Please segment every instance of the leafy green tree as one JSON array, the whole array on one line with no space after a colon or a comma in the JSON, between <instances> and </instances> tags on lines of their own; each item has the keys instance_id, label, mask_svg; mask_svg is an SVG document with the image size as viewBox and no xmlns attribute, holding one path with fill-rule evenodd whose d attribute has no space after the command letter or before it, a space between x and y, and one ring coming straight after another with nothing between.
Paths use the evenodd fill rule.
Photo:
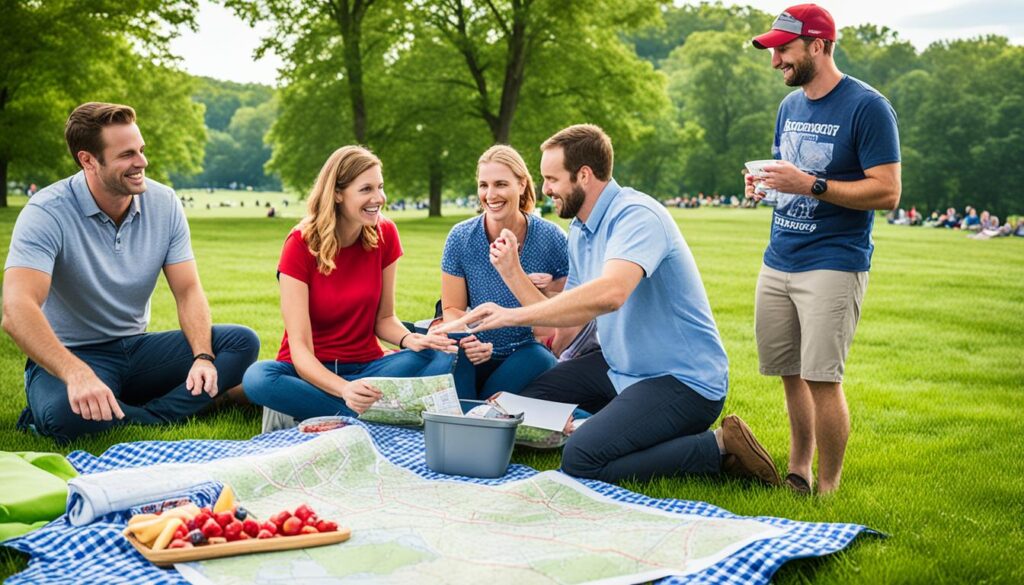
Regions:
<instances>
[{"instance_id":1,"label":"leafy green tree","mask_svg":"<svg viewBox=\"0 0 1024 585\"><path fill-rule=\"evenodd\" d=\"M386 52L403 31L404 4L396 0L327 0L320 2L294 2L290 0L226 0L225 4L250 24L266 20L273 24L273 31L261 44L258 54L271 49L285 61L284 81L294 83L300 80L339 81L349 110L347 121L351 126L351 134L356 142L373 144L370 110L373 100L368 90L373 65L383 59Z\"/></svg>"},{"instance_id":2,"label":"leafy green tree","mask_svg":"<svg viewBox=\"0 0 1024 585\"><path fill-rule=\"evenodd\" d=\"M139 80L142 74L162 77L158 80L145 80L155 86L173 74L162 64L168 62L167 43L181 25L194 26L195 3L190 0L141 0L125 3L108 0L50 0L43 2L28 0L0 0L0 107L0 206L7 206L8 179L51 180L74 169L62 140L63 126L68 114L77 104L111 94L110 88L127 79ZM150 141L162 132L154 114L149 123ZM131 96L151 96L146 86L116 101L128 102ZM137 101L133 105L140 109L140 127L146 123L141 112L151 112L145 103ZM189 138L169 129L165 137L176 139ZM176 145L165 142L164 147L174 151ZM184 158L182 162L186 167L190 159ZM167 169L177 163L169 160Z\"/></svg>"},{"instance_id":3,"label":"leafy green tree","mask_svg":"<svg viewBox=\"0 0 1024 585\"><path fill-rule=\"evenodd\" d=\"M203 77L198 77L193 99L205 105L205 112L204 121L208 128L222 131L226 131L236 111L242 107L256 107L273 99L274 91L272 87L266 85L254 83L240 83Z\"/></svg>"},{"instance_id":4,"label":"leafy green tree","mask_svg":"<svg viewBox=\"0 0 1024 585\"><path fill-rule=\"evenodd\" d=\"M703 31L736 32L749 38L768 30L775 16L748 6L725 5L720 1L704 2L697 4L687 4L680 6L667 6L662 9L662 18L652 26L646 27L629 36L630 40L635 44L637 53L641 57L659 66L673 50L684 44L692 33Z\"/></svg>"},{"instance_id":5,"label":"leafy green tree","mask_svg":"<svg viewBox=\"0 0 1024 585\"><path fill-rule=\"evenodd\" d=\"M664 69L670 80L668 92L677 107L682 124L691 123L700 127L700 143L685 159L686 174L693 189L708 192L735 193L742 188L742 165L744 161L770 157L776 110L781 99L789 90L770 67L766 54L753 48L745 32L700 31L690 34L685 44L673 51L665 62Z\"/></svg>"}]
</instances>

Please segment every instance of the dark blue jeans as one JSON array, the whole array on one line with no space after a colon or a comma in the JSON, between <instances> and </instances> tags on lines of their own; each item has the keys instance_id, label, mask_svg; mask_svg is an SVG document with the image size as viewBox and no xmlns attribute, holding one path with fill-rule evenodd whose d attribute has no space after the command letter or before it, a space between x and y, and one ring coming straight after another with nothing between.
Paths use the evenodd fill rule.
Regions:
<instances>
[{"instance_id":1,"label":"dark blue jeans","mask_svg":"<svg viewBox=\"0 0 1024 585\"><path fill-rule=\"evenodd\" d=\"M563 450L562 470L570 475L612 482L630 478L645 480L660 476L677 476L687 474L714 474L720 472L721 456L713 433L708 429L721 413L725 400L708 400L672 376L661 376L636 383L617 394L607 375L609 367L600 351L561 363L538 378L521 392L522 396L579 404L581 409L595 414L570 436Z\"/></svg>"},{"instance_id":2,"label":"dark blue jeans","mask_svg":"<svg viewBox=\"0 0 1024 585\"><path fill-rule=\"evenodd\" d=\"M329 394L301 378L291 363L266 360L251 365L245 373L242 386L250 401L301 420L319 416L340 415L354 417L359 416L348 407L342 398ZM336 374L349 381L369 377L394 377L403 378L439 375L451 373L455 355L433 350L414 351L407 349L381 357L373 362L359 363L324 362L324 366Z\"/></svg>"},{"instance_id":3,"label":"dark blue jeans","mask_svg":"<svg viewBox=\"0 0 1024 585\"><path fill-rule=\"evenodd\" d=\"M137 335L99 344L69 348L72 353L87 364L112 391L125 415L125 419L106 421L87 421L72 411L65 384L29 359L25 372L25 387L31 418L38 432L63 443L84 435L99 432L120 424L163 424L182 420L197 413L209 405L212 399L205 391L194 397L184 384L193 363L193 352L181 330ZM238 385L246 368L258 357L260 344L257 335L249 328L237 325L217 325L212 328L212 341L218 375L218 392Z\"/></svg>"},{"instance_id":4,"label":"dark blue jeans","mask_svg":"<svg viewBox=\"0 0 1024 585\"><path fill-rule=\"evenodd\" d=\"M538 376L555 366L557 362L551 351L538 342L530 342L519 347L511 354L503 358L493 358L478 365L472 364L463 350L459 350L457 362L454 373L459 399L484 400L499 392L520 393L522 389Z\"/></svg>"}]
</instances>

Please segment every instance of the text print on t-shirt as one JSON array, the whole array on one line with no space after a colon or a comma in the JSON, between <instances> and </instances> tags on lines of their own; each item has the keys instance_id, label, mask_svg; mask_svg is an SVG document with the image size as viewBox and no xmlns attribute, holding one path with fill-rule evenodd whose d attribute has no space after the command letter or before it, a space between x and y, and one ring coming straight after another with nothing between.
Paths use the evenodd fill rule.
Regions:
<instances>
[{"instance_id":1,"label":"text print on t-shirt","mask_svg":"<svg viewBox=\"0 0 1024 585\"><path fill-rule=\"evenodd\" d=\"M803 171L819 175L823 174L832 161L834 144L819 140L819 136L835 137L840 129L840 125L797 122L787 119L784 124L784 130L780 138L781 158L792 162ZM819 200L808 196L785 193L780 193L776 207L780 213L775 216L774 221L777 228L792 232L812 233L818 228L813 216Z\"/></svg>"}]
</instances>

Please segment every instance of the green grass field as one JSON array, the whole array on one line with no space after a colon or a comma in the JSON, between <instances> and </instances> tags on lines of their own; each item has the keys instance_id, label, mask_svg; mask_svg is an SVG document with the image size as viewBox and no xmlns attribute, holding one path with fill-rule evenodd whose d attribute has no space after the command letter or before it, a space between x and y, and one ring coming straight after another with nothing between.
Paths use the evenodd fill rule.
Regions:
<instances>
[{"instance_id":1,"label":"green grass field","mask_svg":"<svg viewBox=\"0 0 1024 585\"><path fill-rule=\"evenodd\" d=\"M876 223L874 264L858 332L847 365L846 387L853 425L841 490L830 497L802 499L787 492L730 480L687 478L626 485L649 496L704 500L739 514L782 516L798 520L861 523L888 534L889 538L861 538L849 550L828 558L791 562L776 574L779 583L929 583L934 582L1023 583L1024 498L1024 240L1011 238L976 242L952 231L888 226ZM701 209L673 211L696 257L731 361L731 389L724 413L737 413L747 420L782 468L786 463L789 430L780 382L758 375L753 330L753 291L770 220L766 210ZM193 244L215 321L247 324L260 333L263 359L275 356L282 330L274 272L280 247L295 217L268 219L251 207L205 209L198 205L190 210ZM396 216L406 253L400 264L398 302L399 316L411 320L429 315L439 292L439 259L446 232L461 216L426 220L424 212L405 212ZM142 439L224 438L241 440L260 432L256 410L227 409L171 428L126 428L78 442L64 450L81 449L98 454L114 443ZM24 357L10 339L2 335L0 351L0 448L7 450L60 450L47 440L16 432L13 424L25 403L22 376ZM162 282L154 295L152 330L177 328L172 298ZM5 257L18 207L0 210L0 253ZM556 468L558 455L517 451L513 460L542 468ZM25 567L25 558L6 549L0 555L0 575L8 575ZM293 199L288 216L301 214ZM266 199L266 194L245 194L245 198Z\"/></svg>"}]
</instances>

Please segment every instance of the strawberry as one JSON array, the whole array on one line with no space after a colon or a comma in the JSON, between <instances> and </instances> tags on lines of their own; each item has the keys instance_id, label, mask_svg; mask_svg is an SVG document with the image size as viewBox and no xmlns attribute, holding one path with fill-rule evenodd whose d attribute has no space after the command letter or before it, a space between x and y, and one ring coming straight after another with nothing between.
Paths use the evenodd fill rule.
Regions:
<instances>
[{"instance_id":1,"label":"strawberry","mask_svg":"<svg viewBox=\"0 0 1024 585\"><path fill-rule=\"evenodd\" d=\"M193 544L185 540L176 538L172 541L168 547L168 549L187 548L192 548Z\"/></svg>"},{"instance_id":2,"label":"strawberry","mask_svg":"<svg viewBox=\"0 0 1024 585\"><path fill-rule=\"evenodd\" d=\"M200 511L192 520L194 521L196 527L201 529L208 519L212 518L212 515L204 511Z\"/></svg>"},{"instance_id":3,"label":"strawberry","mask_svg":"<svg viewBox=\"0 0 1024 585\"><path fill-rule=\"evenodd\" d=\"M238 540L246 540L254 538L256 538L249 535L243 530L239 534Z\"/></svg>"},{"instance_id":4,"label":"strawberry","mask_svg":"<svg viewBox=\"0 0 1024 585\"><path fill-rule=\"evenodd\" d=\"M315 526L304 525L300 531L300 534L315 534L319 532Z\"/></svg>"},{"instance_id":5,"label":"strawberry","mask_svg":"<svg viewBox=\"0 0 1024 585\"><path fill-rule=\"evenodd\" d=\"M316 526L317 530L322 533L327 532L332 532L337 531L337 525L334 521L320 520Z\"/></svg>"},{"instance_id":6,"label":"strawberry","mask_svg":"<svg viewBox=\"0 0 1024 585\"><path fill-rule=\"evenodd\" d=\"M258 533L256 539L269 539L274 537L274 533L271 532L266 529L261 529Z\"/></svg>"},{"instance_id":7,"label":"strawberry","mask_svg":"<svg viewBox=\"0 0 1024 585\"><path fill-rule=\"evenodd\" d=\"M259 523L254 520L250 518L248 518L242 522L243 527L243 531L252 537L256 537L260 529Z\"/></svg>"},{"instance_id":8,"label":"strawberry","mask_svg":"<svg viewBox=\"0 0 1024 585\"><path fill-rule=\"evenodd\" d=\"M302 503L295 511L294 515L301 519L303 522L309 516L316 513L307 505Z\"/></svg>"},{"instance_id":9,"label":"strawberry","mask_svg":"<svg viewBox=\"0 0 1024 585\"><path fill-rule=\"evenodd\" d=\"M237 520L231 520L223 529L224 536L229 541L239 540L239 536L243 529L243 524Z\"/></svg>"},{"instance_id":10,"label":"strawberry","mask_svg":"<svg viewBox=\"0 0 1024 585\"><path fill-rule=\"evenodd\" d=\"M184 539L187 537L189 530L186 524L180 524L176 530L174 535L174 539Z\"/></svg>"},{"instance_id":11,"label":"strawberry","mask_svg":"<svg viewBox=\"0 0 1024 585\"><path fill-rule=\"evenodd\" d=\"M278 526L273 522L268 520L260 525L261 530L265 530L269 532L273 535L277 534L278 530Z\"/></svg>"},{"instance_id":12,"label":"strawberry","mask_svg":"<svg viewBox=\"0 0 1024 585\"><path fill-rule=\"evenodd\" d=\"M206 521L206 522L201 529L204 536L209 539L222 536L223 532L223 528L219 525L215 519L211 518Z\"/></svg>"},{"instance_id":13,"label":"strawberry","mask_svg":"<svg viewBox=\"0 0 1024 585\"><path fill-rule=\"evenodd\" d=\"M211 516L214 514L213 513L210 507L205 506L199 509L201 514L206 514L207 516Z\"/></svg>"},{"instance_id":14,"label":"strawberry","mask_svg":"<svg viewBox=\"0 0 1024 585\"><path fill-rule=\"evenodd\" d=\"M310 514L304 519L303 524L309 526L315 526L319 521L319 517L315 514Z\"/></svg>"},{"instance_id":15,"label":"strawberry","mask_svg":"<svg viewBox=\"0 0 1024 585\"><path fill-rule=\"evenodd\" d=\"M230 523L235 520L232 512L227 511L215 514L214 518L215 518L217 523L222 527L226 527Z\"/></svg>"},{"instance_id":16,"label":"strawberry","mask_svg":"<svg viewBox=\"0 0 1024 585\"><path fill-rule=\"evenodd\" d=\"M281 531L284 535L289 536L295 535L299 533L303 526L302 522L297 516L292 516L285 521L282 527Z\"/></svg>"}]
</instances>

